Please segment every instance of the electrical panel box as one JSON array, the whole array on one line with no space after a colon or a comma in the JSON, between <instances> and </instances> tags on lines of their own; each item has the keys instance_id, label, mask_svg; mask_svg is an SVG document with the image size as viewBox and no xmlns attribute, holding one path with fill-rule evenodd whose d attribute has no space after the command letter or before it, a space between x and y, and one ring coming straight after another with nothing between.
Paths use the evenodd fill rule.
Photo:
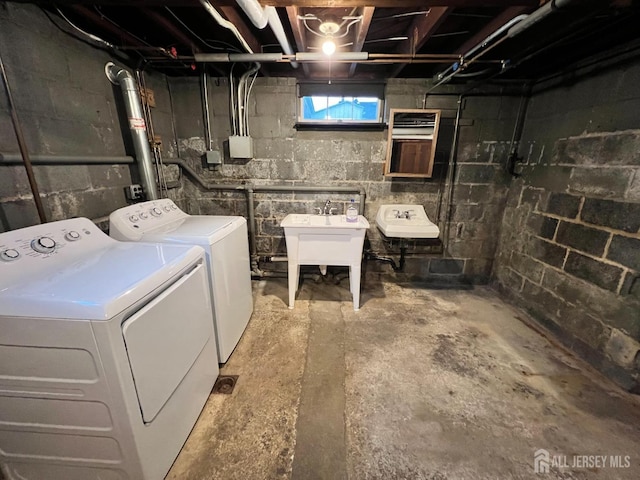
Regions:
<instances>
[{"instance_id":1,"label":"electrical panel box","mask_svg":"<svg viewBox=\"0 0 640 480\"><path fill-rule=\"evenodd\" d=\"M229 137L229 152L231 158L253 158L253 141L252 137L248 136L241 136L235 135Z\"/></svg>"},{"instance_id":2,"label":"electrical panel box","mask_svg":"<svg viewBox=\"0 0 640 480\"><path fill-rule=\"evenodd\" d=\"M222 161L221 156L219 151L209 150L204 153L202 157L204 161L207 165L218 165L222 164Z\"/></svg>"}]
</instances>

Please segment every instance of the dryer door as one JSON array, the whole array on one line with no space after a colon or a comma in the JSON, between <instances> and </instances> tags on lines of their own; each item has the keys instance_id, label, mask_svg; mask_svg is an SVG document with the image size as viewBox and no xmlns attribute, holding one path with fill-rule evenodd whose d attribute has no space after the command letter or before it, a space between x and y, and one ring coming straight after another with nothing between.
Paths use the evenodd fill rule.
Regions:
<instances>
[{"instance_id":1,"label":"dryer door","mask_svg":"<svg viewBox=\"0 0 640 480\"><path fill-rule=\"evenodd\" d=\"M154 419L185 376L203 349L206 343L213 340L213 318L209 300L205 266L199 264L140 310L123 323L123 334L144 422L149 423ZM212 370L218 365L211 365Z\"/></svg>"}]
</instances>

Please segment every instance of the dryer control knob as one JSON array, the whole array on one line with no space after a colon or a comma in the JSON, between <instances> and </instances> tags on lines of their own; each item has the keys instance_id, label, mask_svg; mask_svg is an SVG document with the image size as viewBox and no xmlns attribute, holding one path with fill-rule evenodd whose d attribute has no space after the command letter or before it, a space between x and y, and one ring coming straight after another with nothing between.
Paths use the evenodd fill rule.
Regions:
<instances>
[{"instance_id":1,"label":"dryer control knob","mask_svg":"<svg viewBox=\"0 0 640 480\"><path fill-rule=\"evenodd\" d=\"M48 237L42 237L32 240L31 245L32 249L39 253L47 254L51 253L55 250L56 246L56 242L52 238Z\"/></svg>"},{"instance_id":2,"label":"dryer control knob","mask_svg":"<svg viewBox=\"0 0 640 480\"><path fill-rule=\"evenodd\" d=\"M173 210L176 210L177 208L178 207L174 204L172 204L170 208Z\"/></svg>"},{"instance_id":3,"label":"dryer control knob","mask_svg":"<svg viewBox=\"0 0 640 480\"><path fill-rule=\"evenodd\" d=\"M137 215L131 215L129 218L130 221L134 223L138 221L139 219Z\"/></svg>"},{"instance_id":4,"label":"dryer control knob","mask_svg":"<svg viewBox=\"0 0 640 480\"><path fill-rule=\"evenodd\" d=\"M164 211L166 212L170 212L170 210L171 210L169 205L165 205L163 208Z\"/></svg>"},{"instance_id":5,"label":"dryer control knob","mask_svg":"<svg viewBox=\"0 0 640 480\"><path fill-rule=\"evenodd\" d=\"M16 250L14 249L7 249L1 252L0 253L0 259L4 261L9 262L16 260L20 257L20 253Z\"/></svg>"},{"instance_id":6,"label":"dryer control knob","mask_svg":"<svg viewBox=\"0 0 640 480\"><path fill-rule=\"evenodd\" d=\"M157 207L155 207L150 210L150 211L152 215L157 217L158 216L162 215L162 211Z\"/></svg>"},{"instance_id":7,"label":"dryer control knob","mask_svg":"<svg viewBox=\"0 0 640 480\"><path fill-rule=\"evenodd\" d=\"M148 218L148 215L146 213L142 212L139 215L140 219L143 219L144 220Z\"/></svg>"},{"instance_id":8,"label":"dryer control knob","mask_svg":"<svg viewBox=\"0 0 640 480\"><path fill-rule=\"evenodd\" d=\"M69 232L65 234L65 239L69 241L75 241L80 239L81 238L80 234L76 231L69 231Z\"/></svg>"}]
</instances>

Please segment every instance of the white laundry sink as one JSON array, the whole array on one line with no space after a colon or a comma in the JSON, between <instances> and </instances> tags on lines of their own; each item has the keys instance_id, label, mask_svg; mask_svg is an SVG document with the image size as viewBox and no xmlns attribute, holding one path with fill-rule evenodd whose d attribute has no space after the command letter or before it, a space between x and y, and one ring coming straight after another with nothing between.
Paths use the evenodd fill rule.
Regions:
<instances>
[{"instance_id":1,"label":"white laundry sink","mask_svg":"<svg viewBox=\"0 0 640 480\"><path fill-rule=\"evenodd\" d=\"M438 226L430 221L422 205L404 204L394 204L390 205L381 205L376 216L376 223L379 229L386 237L397 238L438 238L440 232Z\"/></svg>"},{"instance_id":2,"label":"white laundry sink","mask_svg":"<svg viewBox=\"0 0 640 480\"><path fill-rule=\"evenodd\" d=\"M349 266L350 288L353 297L354 311L359 309L360 276L363 245L365 234L370 225L365 216L359 215L357 222L347 222L345 215L288 214L280 224L284 229L287 248L288 266L289 302L289 308L293 308L299 277L299 265L319 265L324 274L327 265L342 266Z\"/></svg>"}]
</instances>

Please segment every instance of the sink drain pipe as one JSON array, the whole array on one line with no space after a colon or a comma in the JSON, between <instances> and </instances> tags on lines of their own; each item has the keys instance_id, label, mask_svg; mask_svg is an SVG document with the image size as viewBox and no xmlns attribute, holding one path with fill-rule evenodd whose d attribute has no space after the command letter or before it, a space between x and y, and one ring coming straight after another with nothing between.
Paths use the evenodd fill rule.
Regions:
<instances>
[{"instance_id":1,"label":"sink drain pipe","mask_svg":"<svg viewBox=\"0 0 640 480\"><path fill-rule=\"evenodd\" d=\"M387 263L391 265L392 269L397 272L402 272L404 268L405 264L405 257L407 249L407 246L402 243L400 246L400 256L398 265L393 258L389 257L381 256L372 251L366 250L364 253L364 260L372 260L379 261L383 263Z\"/></svg>"}]
</instances>

